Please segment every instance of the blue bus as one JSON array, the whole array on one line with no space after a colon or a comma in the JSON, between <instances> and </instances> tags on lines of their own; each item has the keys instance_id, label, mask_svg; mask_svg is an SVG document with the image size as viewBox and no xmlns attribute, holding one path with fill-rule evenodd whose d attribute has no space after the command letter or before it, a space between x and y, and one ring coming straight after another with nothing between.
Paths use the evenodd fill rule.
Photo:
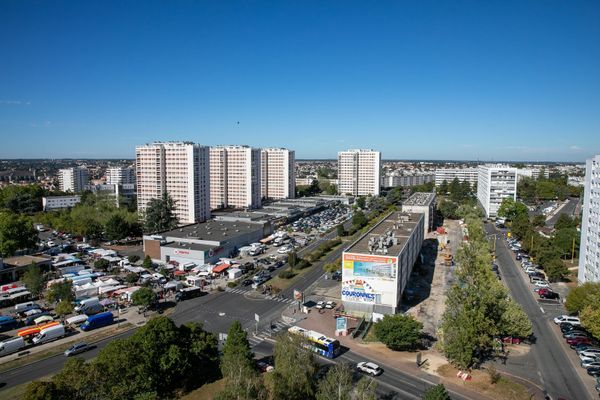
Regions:
<instances>
[{"instance_id":1,"label":"blue bus","mask_svg":"<svg viewBox=\"0 0 600 400\"><path fill-rule=\"evenodd\" d=\"M288 329L289 333L296 335L303 335L308 341L307 346L314 352L324 357L331 358L337 357L340 353L340 344L338 340L327 337L324 335L315 331L307 330L297 326L293 326Z\"/></svg>"}]
</instances>

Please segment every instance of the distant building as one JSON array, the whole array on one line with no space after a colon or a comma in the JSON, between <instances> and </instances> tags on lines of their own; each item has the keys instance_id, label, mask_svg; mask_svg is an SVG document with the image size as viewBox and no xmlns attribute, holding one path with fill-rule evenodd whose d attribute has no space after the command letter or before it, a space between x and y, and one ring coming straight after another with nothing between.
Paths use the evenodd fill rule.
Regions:
<instances>
[{"instance_id":1,"label":"distant building","mask_svg":"<svg viewBox=\"0 0 600 400\"><path fill-rule=\"evenodd\" d=\"M210 188L210 205L212 209L232 207L237 208L257 208L261 206L261 150L247 146L218 146L210 148L210 173L211 177Z\"/></svg>"},{"instance_id":2,"label":"distant building","mask_svg":"<svg viewBox=\"0 0 600 400\"><path fill-rule=\"evenodd\" d=\"M135 184L135 169L127 167L112 167L108 169L106 174L107 176L106 184L120 185L123 184Z\"/></svg>"},{"instance_id":3,"label":"distant building","mask_svg":"<svg viewBox=\"0 0 600 400\"><path fill-rule=\"evenodd\" d=\"M16 170L12 171L0 171L0 183L26 183L35 182L36 178L35 171L21 170Z\"/></svg>"},{"instance_id":4,"label":"distant building","mask_svg":"<svg viewBox=\"0 0 600 400\"><path fill-rule=\"evenodd\" d=\"M402 203L402 211L409 213L420 213L424 214L424 236L429 231L434 229L436 202L436 194L427 192L414 192L407 200Z\"/></svg>"},{"instance_id":5,"label":"distant building","mask_svg":"<svg viewBox=\"0 0 600 400\"><path fill-rule=\"evenodd\" d=\"M583 210L579 259L578 279L580 283L591 282L600 282L600 155L596 155L591 159L587 160L584 189Z\"/></svg>"},{"instance_id":6,"label":"distant building","mask_svg":"<svg viewBox=\"0 0 600 400\"><path fill-rule=\"evenodd\" d=\"M77 195L71 196L54 196L42 197L43 211L49 211L68 208L74 207L76 205L81 201L81 196Z\"/></svg>"},{"instance_id":7,"label":"distant building","mask_svg":"<svg viewBox=\"0 0 600 400\"><path fill-rule=\"evenodd\" d=\"M396 314L400 309L400 304L404 290L409 280L413 265L419 256L424 238L424 215L419 213L407 213L393 212L344 251L342 257L342 279L341 298L344 306L345 312L356 315L372 316L374 314Z\"/></svg>"},{"instance_id":8,"label":"distant building","mask_svg":"<svg viewBox=\"0 0 600 400\"><path fill-rule=\"evenodd\" d=\"M381 157L381 153L373 150L357 150L342 151L338 153L338 192L343 195L365 196L369 195L376 196L380 195Z\"/></svg>"},{"instance_id":9,"label":"distant building","mask_svg":"<svg viewBox=\"0 0 600 400\"><path fill-rule=\"evenodd\" d=\"M210 218L209 187L209 154L208 147L188 142L156 142L136 147L136 179L138 212L143 213L152 199L160 199L165 192L175 201L175 214L181 224L205 221Z\"/></svg>"},{"instance_id":10,"label":"distant building","mask_svg":"<svg viewBox=\"0 0 600 400\"><path fill-rule=\"evenodd\" d=\"M526 177L534 179L538 179L542 173L545 178L549 178L549 174L550 172L549 168L539 168L535 167L533 168L519 168L518 171L518 178L519 182L522 178Z\"/></svg>"},{"instance_id":11,"label":"distant building","mask_svg":"<svg viewBox=\"0 0 600 400\"><path fill-rule=\"evenodd\" d=\"M381 181L381 186L386 188L393 187L406 187L422 185L433 181L435 176L430 174L412 175L405 175L407 176L392 174L382 176Z\"/></svg>"},{"instance_id":12,"label":"distant building","mask_svg":"<svg viewBox=\"0 0 600 400\"><path fill-rule=\"evenodd\" d=\"M261 151L261 194L262 198L273 199L295 198L295 151L282 148L263 148Z\"/></svg>"},{"instance_id":13,"label":"distant building","mask_svg":"<svg viewBox=\"0 0 600 400\"><path fill-rule=\"evenodd\" d=\"M498 209L505 198L510 198L516 201L517 183L517 169L501 164L486 164L478 167L477 198L484 210L487 218L496 218Z\"/></svg>"},{"instance_id":14,"label":"distant building","mask_svg":"<svg viewBox=\"0 0 600 400\"><path fill-rule=\"evenodd\" d=\"M445 180L449 185L454 179L458 179L460 182L467 181L473 188L473 185L477 184L478 178L478 168L443 168L435 170L435 187L440 186Z\"/></svg>"},{"instance_id":15,"label":"distant building","mask_svg":"<svg viewBox=\"0 0 600 400\"><path fill-rule=\"evenodd\" d=\"M75 167L71 167L73 168L61 169L59 170L58 175L60 190L64 192L78 193L84 190L89 181L89 174L87 168Z\"/></svg>"}]
</instances>

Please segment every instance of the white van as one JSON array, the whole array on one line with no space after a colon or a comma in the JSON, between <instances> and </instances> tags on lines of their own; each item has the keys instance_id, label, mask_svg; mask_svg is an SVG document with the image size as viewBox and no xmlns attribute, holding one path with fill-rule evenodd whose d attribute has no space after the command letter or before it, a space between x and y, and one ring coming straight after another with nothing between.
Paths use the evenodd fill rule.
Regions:
<instances>
[{"instance_id":1,"label":"white van","mask_svg":"<svg viewBox=\"0 0 600 400\"><path fill-rule=\"evenodd\" d=\"M87 315L79 315L68 318L66 321L66 324L72 326L78 326L87 321L88 317Z\"/></svg>"},{"instance_id":2,"label":"white van","mask_svg":"<svg viewBox=\"0 0 600 400\"><path fill-rule=\"evenodd\" d=\"M59 325L52 326L44 329L40 331L40 333L33 338L33 343L37 345L55 340L60 338L65 335L65 330L64 326L59 324Z\"/></svg>"},{"instance_id":3,"label":"white van","mask_svg":"<svg viewBox=\"0 0 600 400\"><path fill-rule=\"evenodd\" d=\"M2 342L0 342L0 356L7 355L18 351L25 346L24 338L20 337L12 338Z\"/></svg>"},{"instance_id":4,"label":"white van","mask_svg":"<svg viewBox=\"0 0 600 400\"><path fill-rule=\"evenodd\" d=\"M30 302L26 302L18 304L15 305L15 312L19 313L27 310L36 306L36 303L32 301L28 301Z\"/></svg>"},{"instance_id":5,"label":"white van","mask_svg":"<svg viewBox=\"0 0 600 400\"><path fill-rule=\"evenodd\" d=\"M100 301L98 297L93 297L81 301L79 305L74 308L75 311L78 312L82 311L82 310L88 306L99 303L99 301Z\"/></svg>"}]
</instances>

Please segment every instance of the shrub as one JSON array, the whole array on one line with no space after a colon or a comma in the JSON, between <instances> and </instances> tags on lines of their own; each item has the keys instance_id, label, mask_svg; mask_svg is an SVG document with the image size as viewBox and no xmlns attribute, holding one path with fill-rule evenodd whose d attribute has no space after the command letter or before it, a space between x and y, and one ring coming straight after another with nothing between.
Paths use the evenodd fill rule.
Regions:
<instances>
[{"instance_id":1,"label":"shrub","mask_svg":"<svg viewBox=\"0 0 600 400\"><path fill-rule=\"evenodd\" d=\"M131 263L135 263L140 260L140 257L137 255L130 255L132 256L128 256L128 261Z\"/></svg>"},{"instance_id":2,"label":"shrub","mask_svg":"<svg viewBox=\"0 0 600 400\"><path fill-rule=\"evenodd\" d=\"M278 276L283 279L290 279L294 277L295 275L292 271L286 270L284 271L282 271Z\"/></svg>"},{"instance_id":3,"label":"shrub","mask_svg":"<svg viewBox=\"0 0 600 400\"><path fill-rule=\"evenodd\" d=\"M308 261L304 259L298 263L296 267L299 269L303 269L307 268L311 266L311 263Z\"/></svg>"},{"instance_id":4,"label":"shrub","mask_svg":"<svg viewBox=\"0 0 600 400\"><path fill-rule=\"evenodd\" d=\"M227 287L232 288L233 288L237 286L237 282L235 281L231 281L227 283Z\"/></svg>"},{"instance_id":5,"label":"shrub","mask_svg":"<svg viewBox=\"0 0 600 400\"><path fill-rule=\"evenodd\" d=\"M411 350L415 348L419 342L421 335L423 324L412 317L399 314L397 315L387 315L381 320L374 325L374 331L377 339L384 343L389 348L396 351Z\"/></svg>"}]
</instances>

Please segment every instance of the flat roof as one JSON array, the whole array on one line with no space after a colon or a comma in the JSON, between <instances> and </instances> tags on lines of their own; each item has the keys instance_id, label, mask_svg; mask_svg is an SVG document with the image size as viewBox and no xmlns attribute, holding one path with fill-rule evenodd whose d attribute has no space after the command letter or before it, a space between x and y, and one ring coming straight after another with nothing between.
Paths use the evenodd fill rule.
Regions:
<instances>
[{"instance_id":1,"label":"flat roof","mask_svg":"<svg viewBox=\"0 0 600 400\"><path fill-rule=\"evenodd\" d=\"M5 258L2 260L5 265L16 267L26 266L35 261L36 264L46 262L51 262L51 258L47 257L36 256L30 255L24 255L20 256L17 256Z\"/></svg>"},{"instance_id":2,"label":"flat roof","mask_svg":"<svg viewBox=\"0 0 600 400\"><path fill-rule=\"evenodd\" d=\"M410 206L427 206L431 204L435 197L435 193L429 192L414 192L405 202L404 200L403 205Z\"/></svg>"},{"instance_id":3,"label":"flat roof","mask_svg":"<svg viewBox=\"0 0 600 400\"><path fill-rule=\"evenodd\" d=\"M424 214L420 213L411 213L395 211L374 227L345 250L346 253L370 254L377 255L398 256L406 243L413 234L420 220L424 218ZM374 250L371 253L369 243L372 238L375 243L388 234L392 238L392 242L387 248L387 254Z\"/></svg>"},{"instance_id":4,"label":"flat roof","mask_svg":"<svg viewBox=\"0 0 600 400\"><path fill-rule=\"evenodd\" d=\"M179 227L173 230L156 234L152 236L161 236L169 240L169 238L195 240L203 240L217 242L225 242L235 238L241 235L257 231L263 229L263 224L257 223L234 221L229 221L211 220L201 223L197 223Z\"/></svg>"},{"instance_id":5,"label":"flat roof","mask_svg":"<svg viewBox=\"0 0 600 400\"><path fill-rule=\"evenodd\" d=\"M179 242L171 242L161 246L164 247L180 249L206 252L216 248L219 246L193 243Z\"/></svg>"}]
</instances>

